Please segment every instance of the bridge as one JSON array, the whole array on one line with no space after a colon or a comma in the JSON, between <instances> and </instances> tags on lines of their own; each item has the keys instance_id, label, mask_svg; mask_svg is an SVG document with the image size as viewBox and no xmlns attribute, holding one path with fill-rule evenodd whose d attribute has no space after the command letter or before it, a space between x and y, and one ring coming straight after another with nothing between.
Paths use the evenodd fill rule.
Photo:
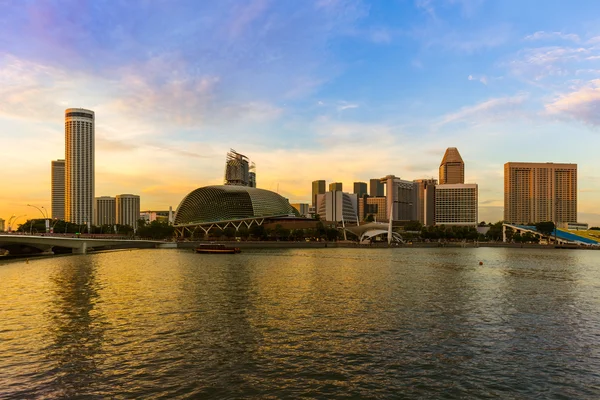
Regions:
<instances>
[{"instance_id":1,"label":"bridge","mask_svg":"<svg viewBox=\"0 0 600 400\"><path fill-rule=\"evenodd\" d=\"M53 249L56 247L70 249L73 254L86 254L88 250L101 249L147 248L177 247L176 243L160 241L142 240L102 239L97 239L82 237L69 237L47 236L23 235L0 234L0 248L7 249L11 254L14 252L22 254L54 254Z\"/></svg>"}]
</instances>

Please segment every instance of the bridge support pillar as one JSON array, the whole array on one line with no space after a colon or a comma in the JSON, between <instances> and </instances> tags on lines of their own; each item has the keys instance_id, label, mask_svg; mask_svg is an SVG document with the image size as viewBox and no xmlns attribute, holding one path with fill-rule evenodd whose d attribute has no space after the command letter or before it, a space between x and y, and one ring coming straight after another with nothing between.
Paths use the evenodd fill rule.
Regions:
<instances>
[{"instance_id":1,"label":"bridge support pillar","mask_svg":"<svg viewBox=\"0 0 600 400\"><path fill-rule=\"evenodd\" d=\"M87 252L87 242L83 241L81 244L81 246L77 248L73 248L72 253L75 254L86 254Z\"/></svg>"}]
</instances>

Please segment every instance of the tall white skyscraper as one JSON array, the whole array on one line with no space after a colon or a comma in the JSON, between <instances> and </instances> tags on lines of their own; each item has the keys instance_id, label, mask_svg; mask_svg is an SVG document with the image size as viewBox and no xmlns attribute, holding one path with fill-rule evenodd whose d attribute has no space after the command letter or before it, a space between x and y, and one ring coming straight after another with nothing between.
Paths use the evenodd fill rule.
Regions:
<instances>
[{"instance_id":1,"label":"tall white skyscraper","mask_svg":"<svg viewBox=\"0 0 600 400\"><path fill-rule=\"evenodd\" d=\"M91 225L94 218L95 164L94 157L95 149L95 115L93 111L79 108L65 109L65 220L72 223Z\"/></svg>"},{"instance_id":2,"label":"tall white skyscraper","mask_svg":"<svg viewBox=\"0 0 600 400\"><path fill-rule=\"evenodd\" d=\"M52 210L51 217L64 220L65 216L65 160L53 160L51 163L51 206Z\"/></svg>"}]
</instances>

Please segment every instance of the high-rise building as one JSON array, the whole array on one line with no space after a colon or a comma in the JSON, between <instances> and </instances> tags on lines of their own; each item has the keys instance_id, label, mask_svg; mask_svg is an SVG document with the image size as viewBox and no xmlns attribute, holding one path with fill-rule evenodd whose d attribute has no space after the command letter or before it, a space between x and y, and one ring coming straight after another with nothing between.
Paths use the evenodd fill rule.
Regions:
<instances>
[{"instance_id":1,"label":"high-rise building","mask_svg":"<svg viewBox=\"0 0 600 400\"><path fill-rule=\"evenodd\" d=\"M232 149L229 150L231 151L227 153L224 183L225 185L246 186L250 186L250 166L248 157L239 153ZM253 181L256 182L256 175L253 176Z\"/></svg>"},{"instance_id":2,"label":"high-rise building","mask_svg":"<svg viewBox=\"0 0 600 400\"><path fill-rule=\"evenodd\" d=\"M256 187L256 167L253 161L250 165L249 170L249 181L248 186L251 187Z\"/></svg>"},{"instance_id":3,"label":"high-rise building","mask_svg":"<svg viewBox=\"0 0 600 400\"><path fill-rule=\"evenodd\" d=\"M326 184L325 180L318 180L312 182L312 206L315 207L317 203L316 198L317 200L317 195L326 193Z\"/></svg>"},{"instance_id":4,"label":"high-rise building","mask_svg":"<svg viewBox=\"0 0 600 400\"><path fill-rule=\"evenodd\" d=\"M359 216L363 221L370 215L372 215L375 221L379 221L379 222L387 220L387 203L385 197L370 197L364 196L358 199L359 201L358 205L359 209Z\"/></svg>"},{"instance_id":5,"label":"high-rise building","mask_svg":"<svg viewBox=\"0 0 600 400\"><path fill-rule=\"evenodd\" d=\"M356 195L360 198L367 194L368 194L367 189L367 183L365 182L354 182L354 194L358 194Z\"/></svg>"},{"instance_id":6,"label":"high-rise building","mask_svg":"<svg viewBox=\"0 0 600 400\"><path fill-rule=\"evenodd\" d=\"M317 212L321 217L322 220L330 222L342 222L346 223L351 222L356 223L358 218L358 197L354 194L346 193L339 191L329 191L323 194L317 195Z\"/></svg>"},{"instance_id":7,"label":"high-rise building","mask_svg":"<svg viewBox=\"0 0 600 400\"><path fill-rule=\"evenodd\" d=\"M342 191L343 189L343 184L340 182L334 182L329 184L329 191Z\"/></svg>"},{"instance_id":8,"label":"high-rise building","mask_svg":"<svg viewBox=\"0 0 600 400\"><path fill-rule=\"evenodd\" d=\"M309 204L307 203L295 203L293 204L289 204L295 209L296 209L301 216L307 216L309 213Z\"/></svg>"},{"instance_id":9,"label":"high-rise building","mask_svg":"<svg viewBox=\"0 0 600 400\"><path fill-rule=\"evenodd\" d=\"M77 224L87 224L89 229L94 217L93 209L94 205L95 177L95 115L93 111L79 108L69 108L65 112L65 220Z\"/></svg>"},{"instance_id":10,"label":"high-rise building","mask_svg":"<svg viewBox=\"0 0 600 400\"><path fill-rule=\"evenodd\" d=\"M100 226L105 225L112 225L116 224L116 198L108 196L95 197L95 214L94 225Z\"/></svg>"},{"instance_id":11,"label":"high-rise building","mask_svg":"<svg viewBox=\"0 0 600 400\"><path fill-rule=\"evenodd\" d=\"M5 220L1 218L0 219L0 232L4 232L5 230Z\"/></svg>"},{"instance_id":12,"label":"high-rise building","mask_svg":"<svg viewBox=\"0 0 600 400\"><path fill-rule=\"evenodd\" d=\"M65 220L65 160L59 160L61 159L51 161L51 218Z\"/></svg>"},{"instance_id":13,"label":"high-rise building","mask_svg":"<svg viewBox=\"0 0 600 400\"><path fill-rule=\"evenodd\" d=\"M445 184L435 186L435 225L455 225L476 226L478 222L478 188L477 184Z\"/></svg>"},{"instance_id":14,"label":"high-rise building","mask_svg":"<svg viewBox=\"0 0 600 400\"><path fill-rule=\"evenodd\" d=\"M464 163L456 147L448 147L445 153L439 168L439 185L450 184L463 184L465 179L464 167Z\"/></svg>"},{"instance_id":15,"label":"high-rise building","mask_svg":"<svg viewBox=\"0 0 600 400\"><path fill-rule=\"evenodd\" d=\"M418 184L411 181L406 181L396 177L393 175L389 175L384 178L381 178L381 182L384 182L386 186L386 195L388 214L387 213L388 219L404 221L415 220L417 219L417 199Z\"/></svg>"},{"instance_id":16,"label":"high-rise building","mask_svg":"<svg viewBox=\"0 0 600 400\"><path fill-rule=\"evenodd\" d=\"M435 188L437 184L437 180L433 179L420 179L413 181L418 185L417 192L417 209L416 207L417 220L422 224L426 226L430 226L435 224Z\"/></svg>"},{"instance_id":17,"label":"high-rise building","mask_svg":"<svg viewBox=\"0 0 600 400\"><path fill-rule=\"evenodd\" d=\"M140 216L140 196L136 195L128 194L116 195L116 223L122 225L127 225L132 227L137 231L137 223Z\"/></svg>"},{"instance_id":18,"label":"high-rise building","mask_svg":"<svg viewBox=\"0 0 600 400\"><path fill-rule=\"evenodd\" d=\"M577 164L544 163L509 162L504 165L504 220L511 223L522 224L551 221L557 223L577 223Z\"/></svg>"},{"instance_id":19,"label":"high-rise building","mask_svg":"<svg viewBox=\"0 0 600 400\"><path fill-rule=\"evenodd\" d=\"M385 195L384 192L384 187L385 189L384 183L382 183L380 179L370 179L369 184L369 195L372 197L382 197Z\"/></svg>"}]
</instances>

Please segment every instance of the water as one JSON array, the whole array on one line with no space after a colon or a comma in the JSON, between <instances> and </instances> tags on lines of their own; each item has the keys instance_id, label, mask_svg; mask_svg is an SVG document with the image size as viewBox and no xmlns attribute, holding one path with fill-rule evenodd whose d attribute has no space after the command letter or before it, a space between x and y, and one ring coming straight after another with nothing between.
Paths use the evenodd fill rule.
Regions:
<instances>
[{"instance_id":1,"label":"water","mask_svg":"<svg viewBox=\"0 0 600 400\"><path fill-rule=\"evenodd\" d=\"M0 263L0 398L219 398L325 398L600 398L600 251L438 248L434 249L328 249L247 251L238 255L202 255L180 250L138 250Z\"/></svg>"}]
</instances>

